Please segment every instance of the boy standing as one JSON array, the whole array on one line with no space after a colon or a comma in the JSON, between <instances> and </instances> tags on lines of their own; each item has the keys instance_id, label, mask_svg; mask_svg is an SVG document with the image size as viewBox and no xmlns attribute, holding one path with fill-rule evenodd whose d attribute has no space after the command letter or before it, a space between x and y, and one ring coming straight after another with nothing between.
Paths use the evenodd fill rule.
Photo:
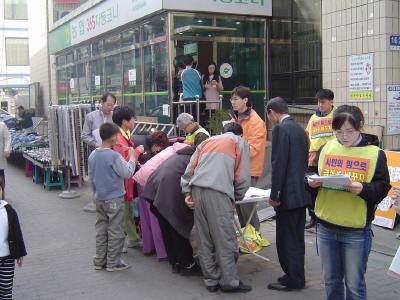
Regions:
<instances>
[{"instance_id":1,"label":"boy standing","mask_svg":"<svg viewBox=\"0 0 400 300\"><path fill-rule=\"evenodd\" d=\"M326 143L326 142L335 138L334 132L332 128L332 121L333 115L336 109L333 105L334 97L334 93L329 89L322 89L317 92L315 98L318 104L318 108L315 113L310 119L306 128L306 133L309 140L309 149L308 166L311 166L314 159L320 147ZM312 200L312 204L309 208L310 221L306 222L305 229L309 229L315 226L316 222L316 218L314 210L316 195L313 195Z\"/></svg>"},{"instance_id":2,"label":"boy standing","mask_svg":"<svg viewBox=\"0 0 400 300\"><path fill-rule=\"evenodd\" d=\"M265 122L263 121L252 107L250 100L251 92L249 88L242 86L237 86L231 93L231 102L233 110L230 114L232 118L231 122L235 122L241 125L243 129L243 138L249 144L250 150L251 186L256 187L259 178L262 174L264 163L265 152L267 132ZM253 207L253 203L248 203L238 206L236 209L241 227L244 227ZM254 213L250 223L254 227L256 231L260 232L260 223L257 213Z\"/></svg>"},{"instance_id":3,"label":"boy standing","mask_svg":"<svg viewBox=\"0 0 400 300\"><path fill-rule=\"evenodd\" d=\"M130 161L129 148L134 146L133 142L130 139L130 130L133 129L135 123L134 114L134 110L130 107L124 106L114 108L112 119L115 124L119 126L118 138L116 144L112 149L121 155L126 161ZM132 177L124 179L125 196L124 194L125 206L125 230L128 240L127 247L132 248L142 246L141 239L137 232L134 217L131 212L131 204L134 198L134 183ZM140 145L135 150L137 158L144 151L144 145ZM123 252L126 252L125 247Z\"/></svg>"},{"instance_id":4,"label":"boy standing","mask_svg":"<svg viewBox=\"0 0 400 300\"><path fill-rule=\"evenodd\" d=\"M136 155L134 148L129 148L129 155L130 159L127 163L122 156L111 149L117 142L120 129L116 124L110 123L105 123L100 126L99 134L102 140L101 146L93 151L89 157L89 171L90 181L94 194L97 216L95 227L96 229L96 254L93 261L96 270L100 270L105 267L110 272L123 270L129 268L129 264L125 263L120 259L124 242L124 214L125 210L123 197L125 193L124 187L122 179L132 177L135 170Z\"/></svg>"}]
</instances>

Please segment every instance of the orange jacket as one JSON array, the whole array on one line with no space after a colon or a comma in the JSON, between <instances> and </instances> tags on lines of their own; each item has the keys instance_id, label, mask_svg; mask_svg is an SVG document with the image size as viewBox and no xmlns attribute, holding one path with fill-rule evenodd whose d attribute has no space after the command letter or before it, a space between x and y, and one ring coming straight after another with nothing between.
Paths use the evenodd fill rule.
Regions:
<instances>
[{"instance_id":1,"label":"orange jacket","mask_svg":"<svg viewBox=\"0 0 400 300\"><path fill-rule=\"evenodd\" d=\"M251 108L245 112L245 117L239 123L243 129L243 139L246 140L250 147L250 160L251 176L256 177L260 177L262 173L264 164L265 151L267 135L266 127L265 123L254 110ZM238 117L236 111L231 111L232 122L238 122Z\"/></svg>"}]
</instances>

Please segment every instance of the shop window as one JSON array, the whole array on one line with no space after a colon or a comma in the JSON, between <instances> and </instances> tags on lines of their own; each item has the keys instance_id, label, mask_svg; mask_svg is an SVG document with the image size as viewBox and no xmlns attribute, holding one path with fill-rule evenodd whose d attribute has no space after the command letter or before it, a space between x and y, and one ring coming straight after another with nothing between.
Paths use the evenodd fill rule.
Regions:
<instances>
[{"instance_id":1,"label":"shop window","mask_svg":"<svg viewBox=\"0 0 400 300\"><path fill-rule=\"evenodd\" d=\"M279 73L286 73L292 71L292 56L291 33L291 23L286 21L271 21L270 24L270 52L271 62L270 69L272 74Z\"/></svg>"},{"instance_id":2,"label":"shop window","mask_svg":"<svg viewBox=\"0 0 400 300\"><path fill-rule=\"evenodd\" d=\"M132 107L135 111L136 115L144 116L144 107L142 99L142 83L141 64L140 49L135 49L135 50L127 52L122 53L123 67L123 82L124 104Z\"/></svg>"},{"instance_id":3,"label":"shop window","mask_svg":"<svg viewBox=\"0 0 400 300\"><path fill-rule=\"evenodd\" d=\"M29 66L29 47L28 38L7 38L5 39L6 49L6 62L7 66Z\"/></svg>"},{"instance_id":4,"label":"shop window","mask_svg":"<svg viewBox=\"0 0 400 300\"><path fill-rule=\"evenodd\" d=\"M57 67L62 66L66 64L66 59L65 55L59 55L61 56L57 56L56 59L56 65Z\"/></svg>"},{"instance_id":5,"label":"shop window","mask_svg":"<svg viewBox=\"0 0 400 300\"><path fill-rule=\"evenodd\" d=\"M121 38L119 34L108 38L104 40L104 52L107 52L117 50L120 48L120 44Z\"/></svg>"},{"instance_id":6,"label":"shop window","mask_svg":"<svg viewBox=\"0 0 400 300\"><path fill-rule=\"evenodd\" d=\"M152 21L143 25L142 26L142 33L143 41L146 41L151 40L158 37L165 36L166 32L166 23L163 17L162 19L154 20Z\"/></svg>"},{"instance_id":7,"label":"shop window","mask_svg":"<svg viewBox=\"0 0 400 300\"><path fill-rule=\"evenodd\" d=\"M25 0L5 0L4 3L4 19L25 20L29 19L28 18L27 1Z\"/></svg>"},{"instance_id":8,"label":"shop window","mask_svg":"<svg viewBox=\"0 0 400 300\"><path fill-rule=\"evenodd\" d=\"M105 67L106 87L106 91L112 93L121 95L122 81L121 59L119 54L117 55L109 56L105 58ZM121 103L120 101L117 102ZM119 100L121 99L116 99Z\"/></svg>"},{"instance_id":9,"label":"shop window","mask_svg":"<svg viewBox=\"0 0 400 300\"><path fill-rule=\"evenodd\" d=\"M92 44L92 55L95 56L103 53L103 41L101 40L99 41L98 41Z\"/></svg>"},{"instance_id":10,"label":"shop window","mask_svg":"<svg viewBox=\"0 0 400 300\"><path fill-rule=\"evenodd\" d=\"M143 48L144 58L144 72L145 100L145 113L149 116L160 116L155 114L163 114L159 112L162 105L168 103L168 98L167 94L168 90L167 71L167 51L166 42L162 42Z\"/></svg>"},{"instance_id":11,"label":"shop window","mask_svg":"<svg viewBox=\"0 0 400 300\"><path fill-rule=\"evenodd\" d=\"M89 63L85 63L77 65L77 69L79 90L79 101L82 102L88 102L90 98L90 82Z\"/></svg>"},{"instance_id":12,"label":"shop window","mask_svg":"<svg viewBox=\"0 0 400 300\"><path fill-rule=\"evenodd\" d=\"M68 93L68 97L67 104L76 103L78 102L78 98L79 84L76 70L76 66L72 66L67 68L67 77Z\"/></svg>"},{"instance_id":13,"label":"shop window","mask_svg":"<svg viewBox=\"0 0 400 300\"><path fill-rule=\"evenodd\" d=\"M278 96L283 98L287 100L291 99L292 94L290 89L291 85L291 79L288 75L288 77L284 77L275 79L272 79L271 82L270 88L271 98L278 97Z\"/></svg>"},{"instance_id":14,"label":"shop window","mask_svg":"<svg viewBox=\"0 0 400 300\"><path fill-rule=\"evenodd\" d=\"M135 28L123 32L122 35L122 47L132 46L130 45L135 44L136 44L140 42L140 35L139 28Z\"/></svg>"},{"instance_id":15,"label":"shop window","mask_svg":"<svg viewBox=\"0 0 400 300\"><path fill-rule=\"evenodd\" d=\"M67 103L67 95L69 87L68 88L67 81L67 74L66 69L61 69L57 71L57 90L58 100L58 104L62 105Z\"/></svg>"},{"instance_id":16,"label":"shop window","mask_svg":"<svg viewBox=\"0 0 400 300\"><path fill-rule=\"evenodd\" d=\"M218 35L233 37L259 38L264 38L264 22L256 21L246 21L238 19L217 19L216 23L218 28L219 27L235 28L237 30L233 31L222 32Z\"/></svg>"},{"instance_id":17,"label":"shop window","mask_svg":"<svg viewBox=\"0 0 400 300\"><path fill-rule=\"evenodd\" d=\"M213 19L199 16L193 17L195 16L181 16L175 15L173 19L174 21L174 29L182 27L191 25L198 26L212 26L213 24Z\"/></svg>"},{"instance_id":18,"label":"shop window","mask_svg":"<svg viewBox=\"0 0 400 300\"><path fill-rule=\"evenodd\" d=\"M74 59L74 53L72 52L68 53L66 55L66 64L68 64L73 63Z\"/></svg>"},{"instance_id":19,"label":"shop window","mask_svg":"<svg viewBox=\"0 0 400 300\"><path fill-rule=\"evenodd\" d=\"M76 56L77 60L80 60L90 57L90 48L89 46L85 46L85 47L80 48L76 50Z\"/></svg>"},{"instance_id":20,"label":"shop window","mask_svg":"<svg viewBox=\"0 0 400 300\"><path fill-rule=\"evenodd\" d=\"M298 104L308 104L314 102L315 105L315 96L316 92L320 89L320 77L317 75L311 75L309 76L308 76L296 78L296 86L295 84L296 90L295 92L296 96L295 103Z\"/></svg>"},{"instance_id":21,"label":"shop window","mask_svg":"<svg viewBox=\"0 0 400 300\"><path fill-rule=\"evenodd\" d=\"M90 67L91 89L91 96L92 94L95 101L99 101L101 98L101 96L104 92L105 88L104 83L105 83L103 75L103 64L102 59L100 59L90 62Z\"/></svg>"}]
</instances>

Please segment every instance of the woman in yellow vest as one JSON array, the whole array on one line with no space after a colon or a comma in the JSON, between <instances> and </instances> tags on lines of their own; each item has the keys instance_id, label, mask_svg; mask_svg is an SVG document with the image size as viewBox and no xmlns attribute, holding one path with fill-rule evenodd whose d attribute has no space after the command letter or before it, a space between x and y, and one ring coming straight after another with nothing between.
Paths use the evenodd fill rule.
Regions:
<instances>
[{"instance_id":1,"label":"woman in yellow vest","mask_svg":"<svg viewBox=\"0 0 400 300\"><path fill-rule=\"evenodd\" d=\"M362 133L360 132L364 122L364 118L360 109L355 106L344 105L337 108L332 121L332 127L337 138L330 141L320 148L312 164L308 169L306 176L311 192L317 192L315 211L317 218L318 247L323 269L327 299L367 299L365 277L368 257L371 249L372 237L371 223L374 218L374 213L377 206L386 196L391 187L385 153L377 147L379 141L376 136ZM347 174L353 183L337 188L328 187L307 177L314 174L325 176L339 174Z\"/></svg>"}]
</instances>

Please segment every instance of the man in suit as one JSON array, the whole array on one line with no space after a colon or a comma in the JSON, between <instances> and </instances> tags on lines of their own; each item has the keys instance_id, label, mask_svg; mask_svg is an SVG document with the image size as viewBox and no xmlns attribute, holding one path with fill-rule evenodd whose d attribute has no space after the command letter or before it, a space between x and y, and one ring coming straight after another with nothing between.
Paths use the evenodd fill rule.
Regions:
<instances>
[{"instance_id":1,"label":"man in suit","mask_svg":"<svg viewBox=\"0 0 400 300\"><path fill-rule=\"evenodd\" d=\"M273 283L268 285L269 289L281 291L289 291L293 289L303 289L305 285L304 258L305 254L304 229L306 218L306 207L311 204L311 198L309 193L305 190L304 178L307 169L308 155L308 139L304 129L295 122L293 118L289 115L288 106L282 98L278 97L270 100L267 104L267 116L270 122L275 125L273 131L271 156L272 174L271 191L269 203L273 206L276 212L276 245L280 264L285 274L278 278L278 283Z\"/></svg>"}]
</instances>

